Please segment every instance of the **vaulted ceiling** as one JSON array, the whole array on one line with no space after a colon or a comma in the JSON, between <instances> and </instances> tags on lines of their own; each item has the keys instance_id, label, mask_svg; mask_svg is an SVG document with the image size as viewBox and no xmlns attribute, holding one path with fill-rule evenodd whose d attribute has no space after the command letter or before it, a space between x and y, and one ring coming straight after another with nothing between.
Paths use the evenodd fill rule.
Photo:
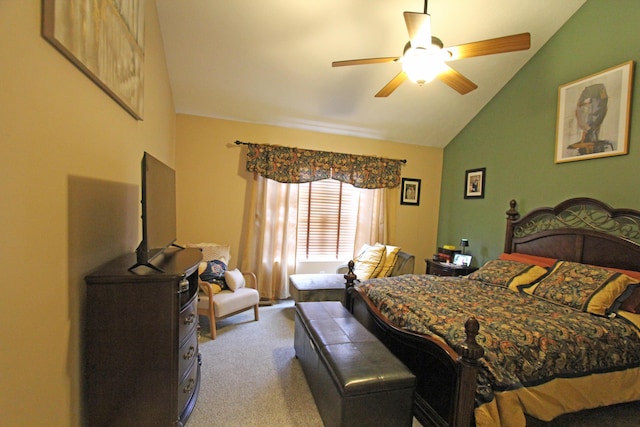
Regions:
<instances>
[{"instance_id":1,"label":"vaulted ceiling","mask_svg":"<svg viewBox=\"0 0 640 427\"><path fill-rule=\"evenodd\" d=\"M428 2L433 34L442 40L445 47L525 32L531 33L531 46L529 50L452 61L447 64L478 85L477 89L463 96L438 80L421 86L407 81L387 98L374 98L375 94L402 69L399 63L389 63L333 68L331 62L338 60L401 55L408 38L403 11L424 12L423 0L228 0L156 0L157 7L176 111L180 113L296 128L437 147L445 147L461 130L578 9L587 0L432 0Z\"/></svg>"}]
</instances>

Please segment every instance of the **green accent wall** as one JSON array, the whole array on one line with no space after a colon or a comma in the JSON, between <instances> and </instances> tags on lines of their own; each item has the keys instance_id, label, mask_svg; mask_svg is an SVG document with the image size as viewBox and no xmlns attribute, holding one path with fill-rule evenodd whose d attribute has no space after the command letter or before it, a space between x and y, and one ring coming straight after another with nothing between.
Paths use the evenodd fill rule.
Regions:
<instances>
[{"instance_id":1,"label":"green accent wall","mask_svg":"<svg viewBox=\"0 0 640 427\"><path fill-rule=\"evenodd\" d=\"M438 245L458 244L462 237L470 240L468 251L475 257L474 264L479 266L503 252L506 213L511 199L516 199L521 215L539 206L554 206L567 198L583 196L599 199L612 206L640 209L640 107L637 94L632 94L628 155L617 156L554 164L558 87L565 84L631 60L636 68L640 53L640 3L636 0L588 0L571 18L457 136L445 149L438 234ZM485 197L481 199L463 199L465 170L486 167ZM638 71L634 70L633 86L639 91Z\"/></svg>"}]
</instances>

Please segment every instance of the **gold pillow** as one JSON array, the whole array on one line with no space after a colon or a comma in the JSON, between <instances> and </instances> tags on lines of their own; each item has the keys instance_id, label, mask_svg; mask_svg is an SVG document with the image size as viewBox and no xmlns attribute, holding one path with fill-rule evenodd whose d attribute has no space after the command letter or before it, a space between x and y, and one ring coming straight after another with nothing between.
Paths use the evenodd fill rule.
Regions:
<instances>
[{"instance_id":1,"label":"gold pillow","mask_svg":"<svg viewBox=\"0 0 640 427\"><path fill-rule=\"evenodd\" d=\"M398 257L398 253L401 249L400 247L388 245L385 245L385 254L382 268L379 272L376 277L389 277ZM380 245L377 242L376 245Z\"/></svg>"},{"instance_id":2,"label":"gold pillow","mask_svg":"<svg viewBox=\"0 0 640 427\"><path fill-rule=\"evenodd\" d=\"M513 291L518 292L522 287L527 286L546 274L547 270L539 266L516 261L496 259L489 261L476 271L466 277L473 280L479 280L485 283L505 287Z\"/></svg>"},{"instance_id":3,"label":"gold pillow","mask_svg":"<svg viewBox=\"0 0 640 427\"><path fill-rule=\"evenodd\" d=\"M582 311L602 316L608 315L609 310L617 299L627 288L631 284L637 283L637 279L632 278L624 274L599 267L567 261L558 261L550 273L536 284L525 291L539 297Z\"/></svg>"},{"instance_id":4,"label":"gold pillow","mask_svg":"<svg viewBox=\"0 0 640 427\"><path fill-rule=\"evenodd\" d=\"M383 267L384 263L383 262L386 250L384 245L375 245L373 246L365 244L361 249L358 255L354 259L354 272L359 280L366 280L370 278L376 278Z\"/></svg>"}]
</instances>

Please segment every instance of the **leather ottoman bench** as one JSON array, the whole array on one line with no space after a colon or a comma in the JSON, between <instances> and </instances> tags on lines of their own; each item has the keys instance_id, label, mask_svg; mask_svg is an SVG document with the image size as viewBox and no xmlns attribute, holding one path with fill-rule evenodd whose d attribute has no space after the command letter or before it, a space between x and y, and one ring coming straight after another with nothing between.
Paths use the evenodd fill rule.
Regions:
<instances>
[{"instance_id":1,"label":"leather ottoman bench","mask_svg":"<svg viewBox=\"0 0 640 427\"><path fill-rule=\"evenodd\" d=\"M325 426L329 427L338 426L387 426L392 427L412 425L412 406L416 380L414 375L372 334L353 317L340 302L329 301L325 302L301 302L296 305L294 343L296 356L299 360Z\"/></svg>"},{"instance_id":2,"label":"leather ottoman bench","mask_svg":"<svg viewBox=\"0 0 640 427\"><path fill-rule=\"evenodd\" d=\"M289 290L292 297L296 303L308 301L340 301L344 302L346 288L344 274L294 274L289 277Z\"/></svg>"}]
</instances>

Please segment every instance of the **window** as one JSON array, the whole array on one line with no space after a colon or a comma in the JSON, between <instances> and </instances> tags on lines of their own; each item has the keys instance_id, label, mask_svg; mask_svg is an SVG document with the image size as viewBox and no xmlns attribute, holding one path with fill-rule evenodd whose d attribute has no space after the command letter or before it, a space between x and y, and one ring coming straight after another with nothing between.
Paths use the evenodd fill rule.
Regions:
<instances>
[{"instance_id":1,"label":"window","mask_svg":"<svg viewBox=\"0 0 640 427\"><path fill-rule=\"evenodd\" d=\"M336 180L328 179L309 183L299 184L298 207L298 220L297 253L298 260L340 260L349 259L353 256L359 197L359 190L350 184L346 184Z\"/></svg>"}]
</instances>

